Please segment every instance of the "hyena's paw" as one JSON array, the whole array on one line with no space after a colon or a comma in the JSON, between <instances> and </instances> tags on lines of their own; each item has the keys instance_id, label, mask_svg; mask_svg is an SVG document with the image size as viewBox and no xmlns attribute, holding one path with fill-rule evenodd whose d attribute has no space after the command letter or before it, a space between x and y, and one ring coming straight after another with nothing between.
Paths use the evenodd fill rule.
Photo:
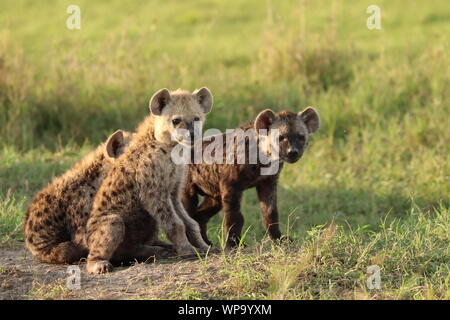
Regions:
<instances>
[{"instance_id":1,"label":"hyena's paw","mask_svg":"<svg viewBox=\"0 0 450 320\"><path fill-rule=\"evenodd\" d=\"M168 249L164 247L158 246L154 246L145 245L141 246L137 255L139 257L146 259L153 257L156 258L166 258L174 255L175 253L173 249L173 248Z\"/></svg>"},{"instance_id":2,"label":"hyena's paw","mask_svg":"<svg viewBox=\"0 0 450 320\"><path fill-rule=\"evenodd\" d=\"M216 248L213 248L212 245L208 245L206 244L199 248L197 248L197 249L199 253L206 254L211 254L220 253L220 250Z\"/></svg>"},{"instance_id":3,"label":"hyena's paw","mask_svg":"<svg viewBox=\"0 0 450 320\"><path fill-rule=\"evenodd\" d=\"M114 269L112 265L109 261L105 260L95 260L93 261L88 261L87 264L87 269L88 273L95 274L100 274L110 272Z\"/></svg>"},{"instance_id":4,"label":"hyena's paw","mask_svg":"<svg viewBox=\"0 0 450 320\"><path fill-rule=\"evenodd\" d=\"M247 247L247 244L244 242L238 237L233 237L235 238L229 238L226 243L226 249L231 250L233 250L237 248L242 247L244 248Z\"/></svg>"},{"instance_id":5,"label":"hyena's paw","mask_svg":"<svg viewBox=\"0 0 450 320\"><path fill-rule=\"evenodd\" d=\"M184 258L195 258L199 256L199 255L203 257L204 257L210 254L216 254L221 252L221 251L215 248L213 248L209 246L201 249L191 246L190 248L183 251L177 251L177 255Z\"/></svg>"},{"instance_id":6,"label":"hyena's paw","mask_svg":"<svg viewBox=\"0 0 450 320\"><path fill-rule=\"evenodd\" d=\"M295 241L290 237L285 235L281 235L278 239L274 239L282 243L291 243Z\"/></svg>"},{"instance_id":7,"label":"hyena's paw","mask_svg":"<svg viewBox=\"0 0 450 320\"><path fill-rule=\"evenodd\" d=\"M157 246L162 247L166 249L171 251L175 251L174 245L173 244L158 240L155 240L148 243L146 244L152 246Z\"/></svg>"},{"instance_id":8,"label":"hyena's paw","mask_svg":"<svg viewBox=\"0 0 450 320\"><path fill-rule=\"evenodd\" d=\"M208 243L200 236L199 236L197 241L195 242L197 243L193 243L196 248L197 246L197 250L200 252L205 253L209 251L211 251L212 245L212 243Z\"/></svg>"},{"instance_id":9,"label":"hyena's paw","mask_svg":"<svg viewBox=\"0 0 450 320\"><path fill-rule=\"evenodd\" d=\"M209 254L218 254L222 252L220 249L216 248L214 248L211 246L210 248L209 246L209 251L206 252Z\"/></svg>"},{"instance_id":10,"label":"hyena's paw","mask_svg":"<svg viewBox=\"0 0 450 320\"><path fill-rule=\"evenodd\" d=\"M190 245L185 245L187 246L178 247L176 248L176 252L178 256L184 257L188 257L197 256L197 251L194 246Z\"/></svg>"}]
</instances>

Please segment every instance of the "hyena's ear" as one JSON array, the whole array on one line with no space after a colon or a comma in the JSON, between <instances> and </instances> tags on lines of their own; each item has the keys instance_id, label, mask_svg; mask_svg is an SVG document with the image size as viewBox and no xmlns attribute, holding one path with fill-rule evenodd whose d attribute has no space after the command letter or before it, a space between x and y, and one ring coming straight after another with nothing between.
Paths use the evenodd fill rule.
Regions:
<instances>
[{"instance_id":1,"label":"hyena's ear","mask_svg":"<svg viewBox=\"0 0 450 320\"><path fill-rule=\"evenodd\" d=\"M123 153L124 139L124 134L122 130L117 130L116 132L111 135L108 139L106 143L106 147L107 155L112 158L117 158Z\"/></svg>"},{"instance_id":2,"label":"hyena's ear","mask_svg":"<svg viewBox=\"0 0 450 320\"><path fill-rule=\"evenodd\" d=\"M168 89L164 88L158 91L154 94L150 100L149 105L150 112L154 115L161 115L163 109L170 101L171 97L170 92Z\"/></svg>"},{"instance_id":3,"label":"hyena's ear","mask_svg":"<svg viewBox=\"0 0 450 320\"><path fill-rule=\"evenodd\" d=\"M254 127L257 131L261 129L266 129L267 131L274 121L275 121L276 117L275 113L271 110L270 109L266 109L262 111L261 111L256 118L254 125Z\"/></svg>"},{"instance_id":4,"label":"hyena's ear","mask_svg":"<svg viewBox=\"0 0 450 320\"><path fill-rule=\"evenodd\" d=\"M320 118L318 113L315 108L311 107L307 107L304 111L298 113L298 115L303 122L304 122L307 127L309 134L311 134L315 132L319 129L320 125Z\"/></svg>"},{"instance_id":5,"label":"hyena's ear","mask_svg":"<svg viewBox=\"0 0 450 320\"><path fill-rule=\"evenodd\" d=\"M198 89L193 92L193 94L196 98L202 108L204 113L206 114L210 112L212 108L213 104L213 97L211 92L208 88L204 87L203 87L199 89Z\"/></svg>"}]
</instances>

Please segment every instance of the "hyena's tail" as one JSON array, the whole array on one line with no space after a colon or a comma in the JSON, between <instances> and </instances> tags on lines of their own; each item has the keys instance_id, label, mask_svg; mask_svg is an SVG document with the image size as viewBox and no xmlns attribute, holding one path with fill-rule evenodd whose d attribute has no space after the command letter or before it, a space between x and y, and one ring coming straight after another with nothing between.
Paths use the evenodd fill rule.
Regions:
<instances>
[{"instance_id":1,"label":"hyena's tail","mask_svg":"<svg viewBox=\"0 0 450 320\"><path fill-rule=\"evenodd\" d=\"M88 250L71 241L62 242L58 244L54 245L46 245L45 248L39 248L33 244L26 240L26 245L35 258L42 262L56 264L69 264L80 261L80 259L87 257Z\"/></svg>"},{"instance_id":2,"label":"hyena's tail","mask_svg":"<svg viewBox=\"0 0 450 320\"><path fill-rule=\"evenodd\" d=\"M82 258L87 256L87 249L71 241L71 237L65 222L64 214L54 214L59 210L51 206L44 207L35 202L31 204L25 218L24 225L24 231L25 245L35 258L42 262L58 264L77 262Z\"/></svg>"}]
</instances>

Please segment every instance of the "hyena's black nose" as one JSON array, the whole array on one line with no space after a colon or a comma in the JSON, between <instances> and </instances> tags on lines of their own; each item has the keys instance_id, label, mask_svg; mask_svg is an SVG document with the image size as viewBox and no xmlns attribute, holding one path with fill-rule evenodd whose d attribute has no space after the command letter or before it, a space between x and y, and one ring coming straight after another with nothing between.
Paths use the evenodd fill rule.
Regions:
<instances>
[{"instance_id":1,"label":"hyena's black nose","mask_svg":"<svg viewBox=\"0 0 450 320\"><path fill-rule=\"evenodd\" d=\"M299 155L299 153L298 149L290 149L287 154L288 156L293 158Z\"/></svg>"}]
</instances>

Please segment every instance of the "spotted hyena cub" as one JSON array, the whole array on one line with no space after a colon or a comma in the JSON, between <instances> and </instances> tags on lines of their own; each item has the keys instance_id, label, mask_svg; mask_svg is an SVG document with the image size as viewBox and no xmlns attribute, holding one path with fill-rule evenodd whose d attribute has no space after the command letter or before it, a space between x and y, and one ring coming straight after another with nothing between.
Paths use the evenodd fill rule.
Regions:
<instances>
[{"instance_id":1,"label":"spotted hyena cub","mask_svg":"<svg viewBox=\"0 0 450 320\"><path fill-rule=\"evenodd\" d=\"M131 257L147 257L155 254L153 249L134 239L135 228L139 226L130 222L137 221L135 213L145 210L163 229L173 244L177 254L183 255L196 253L193 245L201 251L206 251L210 248L202 239L198 224L188 215L180 201L180 193L184 187L185 165L172 162L171 154L175 146L179 143L191 145L192 141L179 134L180 129L186 129L194 138L194 128L200 128L205 116L212 108L212 95L206 87L191 93L180 89L173 92L163 88L154 94L149 104L151 114L141 123L124 154L116 161L102 184L95 199L92 212L88 222L88 241L89 253L87 261L87 270L91 273L103 273L113 269L110 261L124 256Z\"/></svg>"},{"instance_id":2,"label":"spotted hyena cub","mask_svg":"<svg viewBox=\"0 0 450 320\"><path fill-rule=\"evenodd\" d=\"M256 187L264 225L271 238L278 239L282 237L280 230L277 206L277 188L278 178L284 162L293 163L299 160L308 145L309 135L317 131L320 123L319 116L314 108L310 107L301 112L297 113L286 111L275 113L269 109L262 111L257 117L254 123L249 123L241 127L242 131L251 134L242 142L246 145L244 150L248 150L249 142L252 138L257 141L263 140L267 142L255 144L257 149L251 152L258 154L261 150L268 155L270 164L257 161L252 163L248 161L249 156L244 164L231 164L224 158L221 165L218 161L211 164L203 162L199 164L190 164L188 172L183 200L184 205L189 214L199 223L203 239L210 244L207 235L207 221L223 208L224 212L224 226L227 236L227 247L233 247L239 243L244 222L244 218L241 212L241 200L243 193L246 189ZM262 175L262 169L270 166L277 162L276 171L268 175ZM270 142L274 139L278 140L278 155L271 154ZM223 150L230 150L230 146L226 146L226 133L219 137L223 143ZM203 141L203 150L207 149L216 139L210 139ZM199 207L198 195L205 196L203 201ZM265 132L269 132L269 136L260 136ZM239 146L231 150L239 150ZM236 153L231 158L236 159ZM229 140L236 144L235 140ZM270 136L275 134L280 136ZM224 157L228 156L224 152Z\"/></svg>"},{"instance_id":3,"label":"spotted hyena cub","mask_svg":"<svg viewBox=\"0 0 450 320\"><path fill-rule=\"evenodd\" d=\"M85 238L85 228L92 206L95 195L102 181L115 159L122 154L131 137L129 133L118 130L108 140L86 156L72 168L61 176L57 178L41 191L36 196L29 206L25 218L24 227L25 245L39 261L50 263L72 263L87 255L87 248Z\"/></svg>"}]
</instances>

